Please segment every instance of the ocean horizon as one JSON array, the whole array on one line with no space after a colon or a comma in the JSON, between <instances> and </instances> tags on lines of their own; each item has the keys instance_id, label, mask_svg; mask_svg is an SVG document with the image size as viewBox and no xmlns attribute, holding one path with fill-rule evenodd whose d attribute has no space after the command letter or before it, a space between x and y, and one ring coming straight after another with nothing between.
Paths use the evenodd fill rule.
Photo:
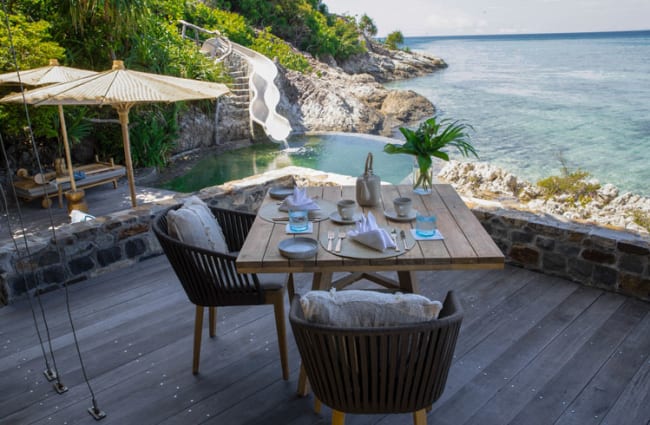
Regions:
<instances>
[{"instance_id":1,"label":"ocean horizon","mask_svg":"<svg viewBox=\"0 0 650 425\"><path fill-rule=\"evenodd\" d=\"M450 67L425 76L386 84L390 88L411 89L425 96L433 102L441 117L464 120L475 128L473 139L482 161L493 163L532 183L544 177L560 174L563 164L572 170L580 169L588 172L603 184L612 183L622 191L650 196L650 101L650 30L634 31L526 34L406 37L404 45L414 51L424 52L444 59ZM452 152L452 158L462 158Z\"/></svg>"}]
</instances>

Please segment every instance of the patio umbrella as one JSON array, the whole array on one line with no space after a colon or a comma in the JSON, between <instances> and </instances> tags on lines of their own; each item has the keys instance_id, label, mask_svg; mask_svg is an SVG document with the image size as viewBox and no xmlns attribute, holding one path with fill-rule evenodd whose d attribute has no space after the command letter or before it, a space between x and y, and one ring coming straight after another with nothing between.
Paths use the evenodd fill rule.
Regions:
<instances>
[{"instance_id":1,"label":"patio umbrella","mask_svg":"<svg viewBox=\"0 0 650 425\"><path fill-rule=\"evenodd\" d=\"M50 59L49 65L24 71L0 74L0 84L22 84L32 86L39 86L72 81L98 73L94 71L86 70L63 66L60 65L57 59ZM59 117L62 134L67 167L72 191L76 191L76 183L75 183L71 157L64 114L62 105L58 105Z\"/></svg>"},{"instance_id":2,"label":"patio umbrella","mask_svg":"<svg viewBox=\"0 0 650 425\"><path fill-rule=\"evenodd\" d=\"M190 100L215 99L230 91L222 84L141 72L125 69L123 61L115 60L112 69L74 81L31 90L23 94L27 103L37 105L109 105L117 110L121 124L127 175L129 184L132 206L136 207L136 198L128 126L128 115L131 108L137 104L159 102L172 102ZM23 102L23 96L14 94L3 98L1 102Z\"/></svg>"}]
</instances>

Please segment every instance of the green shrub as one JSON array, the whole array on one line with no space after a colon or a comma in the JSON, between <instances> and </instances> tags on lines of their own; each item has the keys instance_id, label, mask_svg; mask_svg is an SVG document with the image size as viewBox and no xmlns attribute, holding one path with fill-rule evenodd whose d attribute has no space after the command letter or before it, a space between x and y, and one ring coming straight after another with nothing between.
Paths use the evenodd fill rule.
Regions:
<instances>
[{"instance_id":1,"label":"green shrub","mask_svg":"<svg viewBox=\"0 0 650 425\"><path fill-rule=\"evenodd\" d=\"M301 72L306 72L310 70L310 65L306 58L302 55L292 50L290 46L281 39L275 36L266 29L259 32L252 45L251 48L261 53L270 58L277 58L280 63L287 68Z\"/></svg>"},{"instance_id":2,"label":"green shrub","mask_svg":"<svg viewBox=\"0 0 650 425\"><path fill-rule=\"evenodd\" d=\"M643 228L650 233L650 212L645 211L637 209L632 212L632 215L634 223Z\"/></svg>"},{"instance_id":3,"label":"green shrub","mask_svg":"<svg viewBox=\"0 0 650 425\"><path fill-rule=\"evenodd\" d=\"M577 203L584 205L588 203L592 200L595 193L601 186L596 183L591 183L587 181L590 176L588 172L579 169L575 171L570 171L565 167L563 167L561 176L552 176L542 179L537 182L537 186L541 188L544 196L547 199L560 196L566 196L567 201L574 204Z\"/></svg>"},{"instance_id":4,"label":"green shrub","mask_svg":"<svg viewBox=\"0 0 650 425\"><path fill-rule=\"evenodd\" d=\"M184 19L200 27L212 30L217 30L234 42L246 46L250 46L253 42L255 35L253 30L246 22L245 18L238 14L222 10L209 7L202 3L197 2L195 3L188 3L186 6ZM203 33L204 38L209 36Z\"/></svg>"}]
</instances>

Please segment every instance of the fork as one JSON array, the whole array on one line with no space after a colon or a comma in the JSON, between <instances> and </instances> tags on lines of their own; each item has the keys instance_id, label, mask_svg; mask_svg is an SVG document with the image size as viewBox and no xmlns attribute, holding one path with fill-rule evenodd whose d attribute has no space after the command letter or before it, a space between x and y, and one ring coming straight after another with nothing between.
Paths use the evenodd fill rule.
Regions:
<instances>
[{"instance_id":1,"label":"fork","mask_svg":"<svg viewBox=\"0 0 650 425\"><path fill-rule=\"evenodd\" d=\"M335 252L340 252L341 250L342 241L346 236L346 232L342 231L338 233L338 238L335 250Z\"/></svg>"},{"instance_id":2,"label":"fork","mask_svg":"<svg viewBox=\"0 0 650 425\"><path fill-rule=\"evenodd\" d=\"M397 236L397 231L394 227L391 232L391 236L395 244L395 248L393 249L397 252L400 252L400 249Z\"/></svg>"},{"instance_id":3,"label":"fork","mask_svg":"<svg viewBox=\"0 0 650 425\"><path fill-rule=\"evenodd\" d=\"M334 239L336 234L335 233L333 230L329 230L327 236L328 241L327 246L327 250L330 251L332 250L332 243Z\"/></svg>"}]
</instances>

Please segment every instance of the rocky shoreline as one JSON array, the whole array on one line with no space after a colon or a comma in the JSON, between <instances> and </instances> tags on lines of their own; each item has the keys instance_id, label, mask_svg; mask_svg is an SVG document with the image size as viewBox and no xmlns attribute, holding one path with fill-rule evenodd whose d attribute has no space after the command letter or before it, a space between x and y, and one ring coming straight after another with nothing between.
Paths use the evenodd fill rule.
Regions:
<instances>
[{"instance_id":1,"label":"rocky shoreline","mask_svg":"<svg viewBox=\"0 0 650 425\"><path fill-rule=\"evenodd\" d=\"M574 202L566 195L562 195L546 198L538 186L489 163L475 162L461 162L453 160L445 164L438 174L438 179L453 185L458 192L471 202L504 208L550 215L557 219L571 220L576 222L594 224L599 226L624 230L647 236L650 230L635 223L635 213L650 217L650 198L626 192L622 193L612 184L600 184L593 179L589 182L600 186L591 196L588 202Z\"/></svg>"}]
</instances>

